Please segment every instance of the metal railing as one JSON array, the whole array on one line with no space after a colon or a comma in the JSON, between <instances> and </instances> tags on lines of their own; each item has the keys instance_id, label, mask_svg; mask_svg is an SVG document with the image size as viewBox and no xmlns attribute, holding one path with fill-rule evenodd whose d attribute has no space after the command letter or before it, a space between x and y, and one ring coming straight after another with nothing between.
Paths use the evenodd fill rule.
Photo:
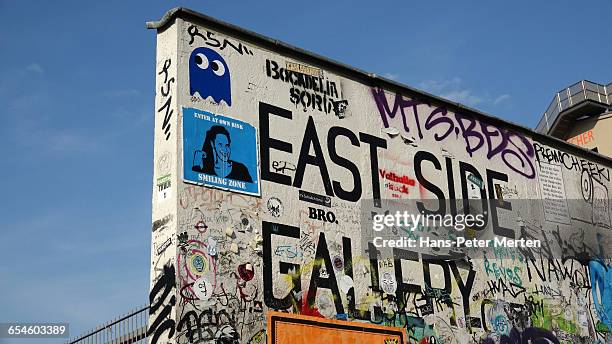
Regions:
<instances>
[{"instance_id":1,"label":"metal railing","mask_svg":"<svg viewBox=\"0 0 612 344\"><path fill-rule=\"evenodd\" d=\"M147 335L146 337L149 313L149 306L144 306L116 319L87 332L81 336L69 340L67 344L99 344L133 344L131 343L143 344L147 343Z\"/></svg>"},{"instance_id":2,"label":"metal railing","mask_svg":"<svg viewBox=\"0 0 612 344\"><path fill-rule=\"evenodd\" d=\"M586 100L592 100L607 105L611 105L612 101L612 82L606 86L586 80L582 80L556 93L549 106L536 127L536 131L542 133L548 133L550 129L557 119L558 115L563 111Z\"/></svg>"}]
</instances>

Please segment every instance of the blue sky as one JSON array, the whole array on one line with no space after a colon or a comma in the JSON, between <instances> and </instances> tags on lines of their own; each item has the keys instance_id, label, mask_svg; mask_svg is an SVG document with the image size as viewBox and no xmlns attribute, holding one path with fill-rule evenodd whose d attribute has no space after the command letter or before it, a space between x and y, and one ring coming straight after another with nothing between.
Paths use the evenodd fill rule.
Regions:
<instances>
[{"instance_id":1,"label":"blue sky","mask_svg":"<svg viewBox=\"0 0 612 344\"><path fill-rule=\"evenodd\" d=\"M145 21L159 19L167 9L180 5L369 71L462 103L525 126L534 127L555 92L583 78L602 83L612 82L610 19L612 4L609 0L540 2L528 1L497 2L485 1L378 1L374 2L332 1L287 2L283 1L64 1L0 1L0 140L0 178L2 190L0 213L0 321L67 321L73 336L147 302L149 277L154 96L155 32L144 28Z\"/></svg>"}]
</instances>

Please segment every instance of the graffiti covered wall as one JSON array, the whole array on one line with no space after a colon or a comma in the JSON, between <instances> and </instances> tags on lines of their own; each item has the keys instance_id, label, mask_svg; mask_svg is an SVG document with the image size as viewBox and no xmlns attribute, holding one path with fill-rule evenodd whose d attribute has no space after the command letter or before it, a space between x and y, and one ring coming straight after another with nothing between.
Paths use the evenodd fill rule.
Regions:
<instances>
[{"instance_id":1,"label":"graffiti covered wall","mask_svg":"<svg viewBox=\"0 0 612 344\"><path fill-rule=\"evenodd\" d=\"M612 274L606 252L611 247L604 234L610 231L610 166L592 160L590 156L537 140L526 131L493 123L484 116L458 110L449 103L375 85L367 85L319 60L305 58L225 28L203 24L191 16L185 19L180 15L157 34L156 99L149 339L151 343L265 343L268 311L403 328L410 343L523 342L606 342L612 339ZM363 203L370 200L384 214L383 200L408 199L481 199L487 224L495 234L516 240L538 234L550 239L535 255L499 248L487 255L449 259L441 254L417 254L406 248L393 248L390 255L364 243ZM520 200L541 200L537 206L526 206ZM571 229L577 233L569 239L558 233ZM420 228L414 233L435 232L437 228Z\"/></svg>"}]
</instances>

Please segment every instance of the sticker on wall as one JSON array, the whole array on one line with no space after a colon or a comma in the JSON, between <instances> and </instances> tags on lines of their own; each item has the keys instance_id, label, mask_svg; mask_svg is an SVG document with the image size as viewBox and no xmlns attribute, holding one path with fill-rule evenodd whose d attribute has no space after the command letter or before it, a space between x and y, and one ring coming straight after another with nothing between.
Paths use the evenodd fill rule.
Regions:
<instances>
[{"instance_id":1,"label":"sticker on wall","mask_svg":"<svg viewBox=\"0 0 612 344\"><path fill-rule=\"evenodd\" d=\"M395 293L395 292L397 288L397 283L395 277L391 273L387 272L385 272L382 277L381 284L382 290L386 293L391 294Z\"/></svg>"},{"instance_id":2,"label":"sticker on wall","mask_svg":"<svg viewBox=\"0 0 612 344\"><path fill-rule=\"evenodd\" d=\"M193 285L193 289L194 293L199 300L208 300L210 297L212 293L213 289L211 284L205 277L201 277L195 281Z\"/></svg>"},{"instance_id":3,"label":"sticker on wall","mask_svg":"<svg viewBox=\"0 0 612 344\"><path fill-rule=\"evenodd\" d=\"M331 198L328 196L319 195L317 194L302 190L299 190L299 200L315 204L331 207Z\"/></svg>"},{"instance_id":4,"label":"sticker on wall","mask_svg":"<svg viewBox=\"0 0 612 344\"><path fill-rule=\"evenodd\" d=\"M213 257L217 255L217 242L215 238L209 237L208 239L208 243L207 247L208 251L208 254Z\"/></svg>"},{"instance_id":5,"label":"sticker on wall","mask_svg":"<svg viewBox=\"0 0 612 344\"><path fill-rule=\"evenodd\" d=\"M245 122L204 111L190 108L183 108L183 130L184 180L188 182L253 195L260 195L257 147L257 135L255 127Z\"/></svg>"},{"instance_id":6,"label":"sticker on wall","mask_svg":"<svg viewBox=\"0 0 612 344\"><path fill-rule=\"evenodd\" d=\"M348 293L350 289L354 287L354 282L350 276L344 275L339 279L338 285L341 291L346 294Z\"/></svg>"},{"instance_id":7,"label":"sticker on wall","mask_svg":"<svg viewBox=\"0 0 612 344\"><path fill-rule=\"evenodd\" d=\"M296 72L312 76L319 77L323 77L323 72L321 69L314 67L294 62L286 61L286 68L287 70Z\"/></svg>"},{"instance_id":8,"label":"sticker on wall","mask_svg":"<svg viewBox=\"0 0 612 344\"><path fill-rule=\"evenodd\" d=\"M189 260L189 264L190 272L195 275L197 276L201 276L207 272L209 271L207 258L202 254L200 253L196 253L191 256Z\"/></svg>"},{"instance_id":9,"label":"sticker on wall","mask_svg":"<svg viewBox=\"0 0 612 344\"><path fill-rule=\"evenodd\" d=\"M279 198L275 197L272 197L268 199L267 204L267 208L269 213L274 217L279 217L282 215L283 211L283 205Z\"/></svg>"},{"instance_id":10,"label":"sticker on wall","mask_svg":"<svg viewBox=\"0 0 612 344\"><path fill-rule=\"evenodd\" d=\"M158 256L162 254L170 245L172 243L171 238L168 238L166 241L159 245L155 245L157 246L156 251Z\"/></svg>"},{"instance_id":11,"label":"sticker on wall","mask_svg":"<svg viewBox=\"0 0 612 344\"><path fill-rule=\"evenodd\" d=\"M189 61L189 73L190 95L192 96L197 92L203 100L211 97L218 105L223 99L227 105L231 106L230 70L223 57L215 51L209 48L200 47L195 49L191 54Z\"/></svg>"},{"instance_id":12,"label":"sticker on wall","mask_svg":"<svg viewBox=\"0 0 612 344\"><path fill-rule=\"evenodd\" d=\"M338 271L342 270L344 266L344 262L343 258L339 256L335 256L333 259L333 265L335 270Z\"/></svg>"},{"instance_id":13,"label":"sticker on wall","mask_svg":"<svg viewBox=\"0 0 612 344\"><path fill-rule=\"evenodd\" d=\"M550 163L540 162L538 177L542 194L544 215L546 220L549 221L564 224L571 224L568 207L565 191L565 187L563 178L562 167L558 165L548 164Z\"/></svg>"},{"instance_id":14,"label":"sticker on wall","mask_svg":"<svg viewBox=\"0 0 612 344\"><path fill-rule=\"evenodd\" d=\"M171 174L167 174L163 176L158 178L157 179L157 184L156 182L157 190L157 198L159 202L164 201L170 197L171 195Z\"/></svg>"},{"instance_id":15,"label":"sticker on wall","mask_svg":"<svg viewBox=\"0 0 612 344\"><path fill-rule=\"evenodd\" d=\"M245 281L249 281L253 279L254 275L254 269L252 264L250 263L246 263L238 266L238 272L241 279Z\"/></svg>"}]
</instances>

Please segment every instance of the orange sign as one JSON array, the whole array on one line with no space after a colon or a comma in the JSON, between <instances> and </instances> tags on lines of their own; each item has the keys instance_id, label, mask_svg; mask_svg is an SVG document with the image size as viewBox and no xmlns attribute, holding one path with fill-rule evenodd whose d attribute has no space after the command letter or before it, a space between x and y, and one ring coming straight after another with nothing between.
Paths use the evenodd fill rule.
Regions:
<instances>
[{"instance_id":1,"label":"orange sign","mask_svg":"<svg viewBox=\"0 0 612 344\"><path fill-rule=\"evenodd\" d=\"M383 326L350 321L335 320L277 312L268 312L268 320L267 324L268 338L267 344L325 344L330 343L363 344L404 344L406 336L405 329L401 328Z\"/></svg>"}]
</instances>

